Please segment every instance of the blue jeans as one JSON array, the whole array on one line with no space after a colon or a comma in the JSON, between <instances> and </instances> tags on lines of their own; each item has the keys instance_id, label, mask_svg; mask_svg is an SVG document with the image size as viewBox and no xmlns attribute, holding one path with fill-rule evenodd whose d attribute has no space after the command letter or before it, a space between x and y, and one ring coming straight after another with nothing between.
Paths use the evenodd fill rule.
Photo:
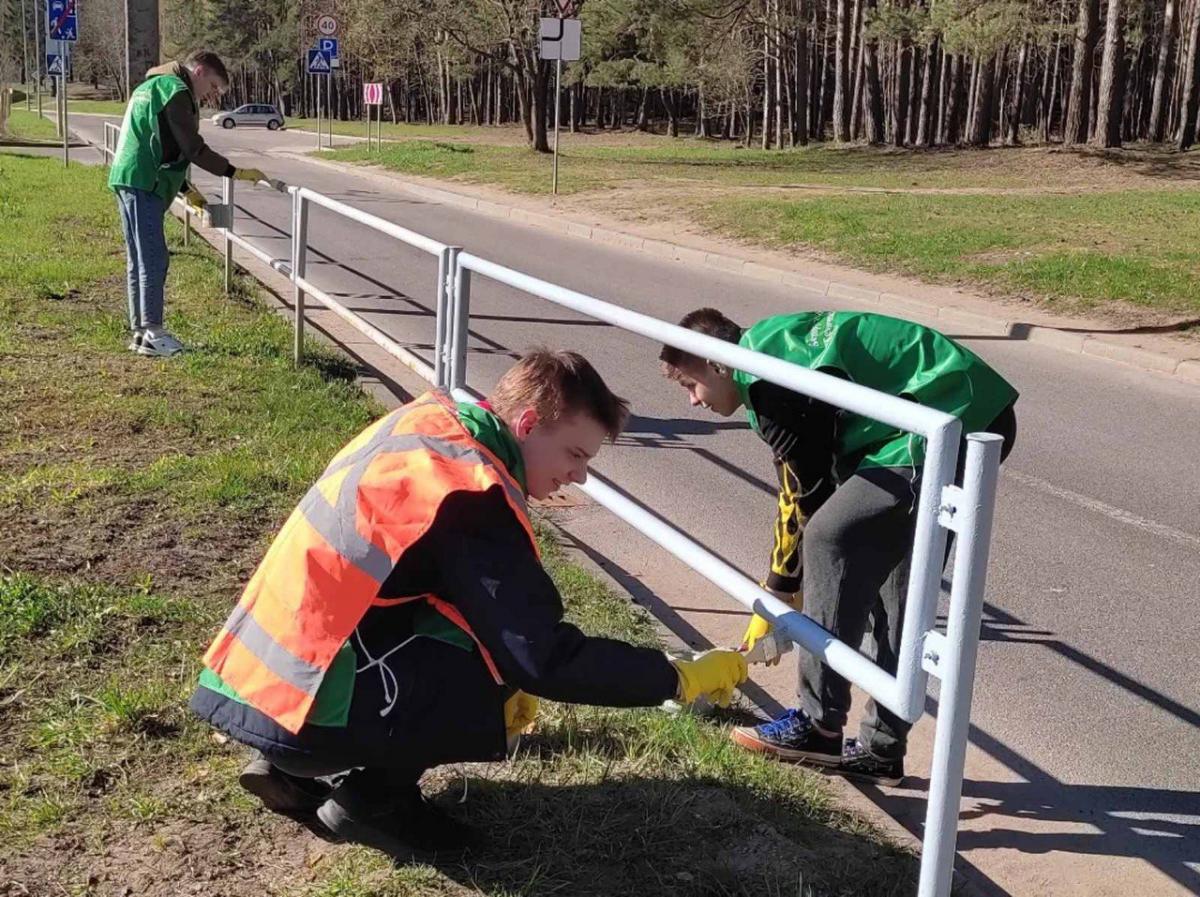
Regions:
<instances>
[{"instance_id":1,"label":"blue jeans","mask_svg":"<svg viewBox=\"0 0 1200 897\"><path fill-rule=\"evenodd\" d=\"M169 255L166 244L164 228L165 202L155 194L143 190L121 187L116 192L127 250L127 291L130 328L134 331L161 327L163 322L165 281L169 265Z\"/></svg>"}]
</instances>

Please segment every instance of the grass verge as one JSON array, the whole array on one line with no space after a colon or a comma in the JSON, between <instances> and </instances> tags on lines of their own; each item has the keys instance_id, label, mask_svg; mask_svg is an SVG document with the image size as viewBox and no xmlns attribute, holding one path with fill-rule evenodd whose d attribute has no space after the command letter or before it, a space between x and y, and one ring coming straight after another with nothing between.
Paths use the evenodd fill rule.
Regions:
<instances>
[{"instance_id":1,"label":"grass verge","mask_svg":"<svg viewBox=\"0 0 1200 897\"><path fill-rule=\"evenodd\" d=\"M203 648L278 525L333 452L380 411L353 383L351 369L317 345L309 348L313 363L297 371L289 363L290 330L242 281L226 299L215 255L200 243L184 250L172 220L168 320L191 350L171 362L139 358L123 349L124 260L114 209L99 170L24 157L0 156L0 367L0 412L10 424L0 435L0 530L6 533L0 576L0 867L21 893L289 895L315 897L427 894L775 893L885 895L911 892L913 858L834 805L821 778L736 752L718 723L660 713L547 705L539 730L512 763L465 767L468 799L457 811L490 834L488 845L462 865L393 867L371 851L319 842L290 822L262 812L234 784L243 753L191 719L185 709ZM546 557L574 619L589 630L653 645L656 634L647 618L573 565L543 529ZM436 800L454 805L464 788L457 770L432 772L425 787Z\"/></svg>"},{"instance_id":2,"label":"grass verge","mask_svg":"<svg viewBox=\"0 0 1200 897\"><path fill-rule=\"evenodd\" d=\"M10 112L6 127L6 136L11 139L22 140L42 140L52 143L56 137L56 127L53 121L39 116L36 110L30 111L14 107Z\"/></svg>"},{"instance_id":3,"label":"grass verge","mask_svg":"<svg viewBox=\"0 0 1200 897\"><path fill-rule=\"evenodd\" d=\"M898 271L930 279L974 281L1006 291L1077 302L1085 307L1116 299L1142 307L1177 312L1200 311L1200 192L1174 190L1101 193L1071 196L848 196L787 199L742 197L706 205L701 218L713 229L758 245L816 248L868 269Z\"/></svg>"}]
</instances>

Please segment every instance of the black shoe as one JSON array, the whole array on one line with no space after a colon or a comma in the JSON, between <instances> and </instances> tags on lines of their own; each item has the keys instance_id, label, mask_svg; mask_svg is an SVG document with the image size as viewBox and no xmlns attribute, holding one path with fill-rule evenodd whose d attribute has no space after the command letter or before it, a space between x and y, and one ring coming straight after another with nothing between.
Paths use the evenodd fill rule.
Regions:
<instances>
[{"instance_id":1,"label":"black shoe","mask_svg":"<svg viewBox=\"0 0 1200 897\"><path fill-rule=\"evenodd\" d=\"M398 862L444 860L453 859L479 842L474 830L446 814L424 798L418 787L413 786L383 810L353 793L353 789L343 786L336 789L315 813L322 825L338 838L378 849Z\"/></svg>"},{"instance_id":2,"label":"black shoe","mask_svg":"<svg viewBox=\"0 0 1200 897\"><path fill-rule=\"evenodd\" d=\"M737 727L732 730L731 737L734 742L750 750L772 754L784 760L797 761L823 766L837 766L842 760L842 733L826 736L816 729L810 717L803 711L792 709L773 721L752 727Z\"/></svg>"},{"instance_id":3,"label":"black shoe","mask_svg":"<svg viewBox=\"0 0 1200 897\"><path fill-rule=\"evenodd\" d=\"M902 783L904 776L903 758L893 759L884 759L871 754L857 738L846 739L843 749L841 761L835 771L849 779L870 782L881 786L896 787Z\"/></svg>"},{"instance_id":4,"label":"black shoe","mask_svg":"<svg viewBox=\"0 0 1200 897\"><path fill-rule=\"evenodd\" d=\"M328 797L331 790L329 786L316 780L297 777L284 772L273 765L265 758L259 755L246 766L239 776L239 783L245 790L258 797L267 809L294 818L305 815L311 816Z\"/></svg>"}]
</instances>

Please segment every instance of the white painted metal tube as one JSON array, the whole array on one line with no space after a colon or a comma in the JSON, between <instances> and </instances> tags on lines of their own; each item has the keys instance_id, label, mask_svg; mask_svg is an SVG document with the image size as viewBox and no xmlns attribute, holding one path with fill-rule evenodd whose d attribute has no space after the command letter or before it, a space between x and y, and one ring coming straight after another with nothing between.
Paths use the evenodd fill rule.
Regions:
<instances>
[{"instance_id":1,"label":"white painted metal tube","mask_svg":"<svg viewBox=\"0 0 1200 897\"><path fill-rule=\"evenodd\" d=\"M438 256L447 246L446 245L374 215L305 188L299 188L300 194L307 200L388 235L409 245Z\"/></svg>"},{"instance_id":2,"label":"white painted metal tube","mask_svg":"<svg viewBox=\"0 0 1200 897\"><path fill-rule=\"evenodd\" d=\"M945 639L949 655L941 660L943 665L919 881L919 897L941 897L950 893L969 724L1001 451L1004 439L993 434L975 433L968 435L961 505L955 510L958 537Z\"/></svg>"},{"instance_id":3,"label":"white painted metal tube","mask_svg":"<svg viewBox=\"0 0 1200 897\"><path fill-rule=\"evenodd\" d=\"M260 249L242 236L230 233L229 238L232 243L254 256L275 270L288 276L291 267L289 258L274 257Z\"/></svg>"},{"instance_id":4,"label":"white painted metal tube","mask_svg":"<svg viewBox=\"0 0 1200 897\"><path fill-rule=\"evenodd\" d=\"M222 202L228 207L229 213L228 227L222 228L224 236L223 250L224 266L224 289L227 296L231 290L233 268L232 255L232 244L229 236L233 233L234 217L236 211L234 203L234 179L230 177L222 177Z\"/></svg>"},{"instance_id":5,"label":"white painted metal tube","mask_svg":"<svg viewBox=\"0 0 1200 897\"><path fill-rule=\"evenodd\" d=\"M381 348L431 384L436 383L436 376L433 368L406 348L399 345L390 337L338 302L302 276L293 276L293 283L306 294L316 299Z\"/></svg>"},{"instance_id":6,"label":"white painted metal tube","mask_svg":"<svg viewBox=\"0 0 1200 897\"><path fill-rule=\"evenodd\" d=\"M935 624L944 563L947 530L939 524L938 517L944 487L953 483L960 441L961 422L953 417L950 424L930 435L926 445L913 543L896 675L899 683L897 704L881 701L906 721L914 722L923 716L928 675L921 662L923 635Z\"/></svg>"},{"instance_id":7,"label":"white painted metal tube","mask_svg":"<svg viewBox=\"0 0 1200 897\"><path fill-rule=\"evenodd\" d=\"M957 423L953 416L922 405L764 355L562 287L463 252L459 256L460 266L500 282L621 328L752 374L826 402L926 437Z\"/></svg>"},{"instance_id":8,"label":"white painted metal tube","mask_svg":"<svg viewBox=\"0 0 1200 897\"><path fill-rule=\"evenodd\" d=\"M303 279L307 272L307 253L308 209L307 204L298 191L290 190L292 205L291 214L291 270L290 275L293 285L293 354L294 364L299 365L303 359L304 349L305 307L305 292L299 285L298 281Z\"/></svg>"}]
</instances>

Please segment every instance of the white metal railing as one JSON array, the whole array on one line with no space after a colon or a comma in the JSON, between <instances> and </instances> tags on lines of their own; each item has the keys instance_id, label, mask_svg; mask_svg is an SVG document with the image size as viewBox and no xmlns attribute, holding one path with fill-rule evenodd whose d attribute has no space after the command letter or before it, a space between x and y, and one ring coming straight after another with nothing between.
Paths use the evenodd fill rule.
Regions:
<instances>
[{"instance_id":1,"label":"white metal railing","mask_svg":"<svg viewBox=\"0 0 1200 897\"><path fill-rule=\"evenodd\" d=\"M230 285L235 244L289 277L293 286L294 356L298 364L303 356L305 300L309 295L434 386L449 388L458 399L477 400L467 388L467 348L472 274L476 274L639 335L758 376L773 383L922 436L926 441L903 631L896 675L887 672L807 617L781 601L644 506L593 474L578 488L747 607L772 621L784 651L797 643L910 723L922 717L929 674L941 680L920 874L919 897L947 897L950 889L980 626L1002 439L990 433L967 434L962 486L953 485L962 425L956 417L755 352L521 273L437 241L306 188L286 187L292 198L290 259L273 258L234 232L234 180L225 177L221 192L229 214L222 232L226 290ZM433 366L327 294L307 277L309 210L314 204L438 258ZM946 538L951 530L958 535L945 634L935 628ZM111 158L110 133L119 129L106 122L103 152ZM189 210L184 205L185 237Z\"/></svg>"}]
</instances>

